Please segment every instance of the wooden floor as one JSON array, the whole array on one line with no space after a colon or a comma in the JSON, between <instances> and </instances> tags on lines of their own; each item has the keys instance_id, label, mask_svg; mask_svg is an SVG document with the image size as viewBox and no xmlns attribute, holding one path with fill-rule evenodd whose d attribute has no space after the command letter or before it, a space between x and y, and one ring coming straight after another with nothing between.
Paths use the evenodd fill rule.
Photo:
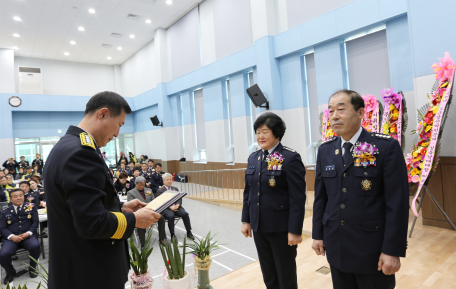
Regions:
<instances>
[{"instance_id":1,"label":"wooden floor","mask_svg":"<svg viewBox=\"0 0 456 289\"><path fill-rule=\"evenodd\" d=\"M401 258L402 267L400 271L396 274L397 288L404 289L418 288L423 289L427 288L438 289L456 288L456 232L445 229L421 225L421 219L418 219L411 239L410 237L406 258ZM315 271L324 266L330 267L325 257L317 256L311 248L312 239L308 239L298 246L297 267L298 280L299 288L312 288L319 289L332 288L331 278L330 274L324 275ZM235 271L211 281L211 285L217 289L256 289L265 288L262 278L259 262L255 262ZM311 217L305 219L304 229L311 230ZM413 219L413 215L411 213L410 218L409 229Z\"/></svg>"}]
</instances>

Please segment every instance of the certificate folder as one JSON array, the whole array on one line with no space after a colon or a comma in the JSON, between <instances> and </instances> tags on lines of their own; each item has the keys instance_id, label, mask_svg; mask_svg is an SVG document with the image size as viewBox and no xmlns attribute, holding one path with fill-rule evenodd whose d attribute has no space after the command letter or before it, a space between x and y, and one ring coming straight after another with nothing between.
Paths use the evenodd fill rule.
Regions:
<instances>
[{"instance_id":1,"label":"certificate folder","mask_svg":"<svg viewBox=\"0 0 456 289\"><path fill-rule=\"evenodd\" d=\"M166 191L156 198L145 207L147 207L152 209L156 212L160 214L161 214L167 209L188 194L185 192L180 192Z\"/></svg>"}]
</instances>

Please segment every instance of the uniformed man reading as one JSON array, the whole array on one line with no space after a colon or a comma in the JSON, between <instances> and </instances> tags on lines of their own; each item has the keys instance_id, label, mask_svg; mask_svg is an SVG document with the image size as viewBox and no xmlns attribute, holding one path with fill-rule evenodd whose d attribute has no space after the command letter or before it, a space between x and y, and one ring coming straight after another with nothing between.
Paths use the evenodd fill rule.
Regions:
<instances>
[{"instance_id":1,"label":"uniformed man reading","mask_svg":"<svg viewBox=\"0 0 456 289\"><path fill-rule=\"evenodd\" d=\"M49 289L97 289L102 288L123 289L128 279L129 263L127 240L132 234L135 227L148 228L162 217L149 208L145 208L146 204L137 200L121 203L115 190L112 177L103 159L99 148L104 146L119 135L119 131L131 109L123 97L113 92L106 92L97 93L88 101L83 119L78 126L70 126L65 134L49 153L43 173L46 190L46 201L48 217L49 239Z\"/></svg>"},{"instance_id":2,"label":"uniformed man reading","mask_svg":"<svg viewBox=\"0 0 456 289\"><path fill-rule=\"evenodd\" d=\"M364 113L364 101L357 92L349 90L341 90L332 95L329 101L329 120L334 131L339 136L331 139L321 145L318 151L315 184L315 199L313 209L313 223L312 238L314 239L312 247L318 255L326 255L331 268L332 281L335 289L391 289L395 287L395 274L400 268L400 257L405 257L407 242L407 234L409 210L409 195L407 174L405 160L398 141L386 135L369 132L360 126Z\"/></svg>"}]
</instances>

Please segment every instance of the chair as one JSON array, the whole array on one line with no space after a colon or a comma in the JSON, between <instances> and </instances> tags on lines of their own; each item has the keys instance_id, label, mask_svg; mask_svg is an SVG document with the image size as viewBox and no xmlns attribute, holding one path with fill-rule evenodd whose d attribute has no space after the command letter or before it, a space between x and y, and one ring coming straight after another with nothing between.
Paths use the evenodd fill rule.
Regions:
<instances>
[{"instance_id":1,"label":"chair","mask_svg":"<svg viewBox=\"0 0 456 289\"><path fill-rule=\"evenodd\" d=\"M15 253L13 256L29 255L29 252L23 248L19 248ZM0 267L0 282L3 282L2 272L4 271L3 267ZM38 264L37 267L37 268L39 272L41 268ZM40 261L39 257L38 259L38 263Z\"/></svg>"},{"instance_id":2,"label":"chair","mask_svg":"<svg viewBox=\"0 0 456 289\"><path fill-rule=\"evenodd\" d=\"M135 228L133 232L135 246L140 247L139 237L137 233L137 228ZM176 225L179 221L181 219L180 217L176 217L174 224ZM152 228L156 225L154 224L148 229L154 229ZM168 222L166 218L165 220L165 225ZM146 237L148 233L146 230ZM158 227L158 224L157 225ZM166 226L165 227L166 229Z\"/></svg>"},{"instance_id":3,"label":"chair","mask_svg":"<svg viewBox=\"0 0 456 289\"><path fill-rule=\"evenodd\" d=\"M8 202L0 202L0 211L2 211L8 207Z\"/></svg>"}]
</instances>

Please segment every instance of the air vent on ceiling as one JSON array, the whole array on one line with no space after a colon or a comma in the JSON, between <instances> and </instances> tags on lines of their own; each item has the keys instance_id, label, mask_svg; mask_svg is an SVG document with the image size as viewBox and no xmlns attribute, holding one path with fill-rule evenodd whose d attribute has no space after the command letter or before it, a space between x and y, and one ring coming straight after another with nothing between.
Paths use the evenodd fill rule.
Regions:
<instances>
[{"instance_id":1,"label":"air vent on ceiling","mask_svg":"<svg viewBox=\"0 0 456 289\"><path fill-rule=\"evenodd\" d=\"M121 38L123 35L124 34L116 33L112 33L111 35L112 37Z\"/></svg>"},{"instance_id":2,"label":"air vent on ceiling","mask_svg":"<svg viewBox=\"0 0 456 289\"><path fill-rule=\"evenodd\" d=\"M113 45L109 44L102 44L101 47L104 48L112 48Z\"/></svg>"},{"instance_id":3,"label":"air vent on ceiling","mask_svg":"<svg viewBox=\"0 0 456 289\"><path fill-rule=\"evenodd\" d=\"M127 17L127 19L137 21L139 20L141 16L132 14L128 14Z\"/></svg>"}]
</instances>

